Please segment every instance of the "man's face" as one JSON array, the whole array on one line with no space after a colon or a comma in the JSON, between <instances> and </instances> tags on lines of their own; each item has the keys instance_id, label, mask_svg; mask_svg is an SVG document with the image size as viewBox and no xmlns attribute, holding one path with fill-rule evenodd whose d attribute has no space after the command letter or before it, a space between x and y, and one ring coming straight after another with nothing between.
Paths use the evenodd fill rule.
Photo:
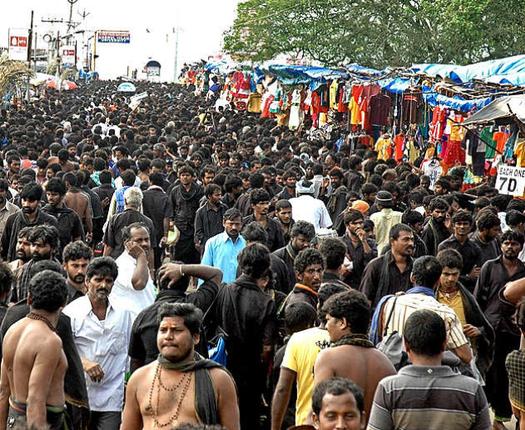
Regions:
<instances>
[{"instance_id":1,"label":"man's face","mask_svg":"<svg viewBox=\"0 0 525 430\"><path fill-rule=\"evenodd\" d=\"M341 184L341 179L337 176L330 176L330 178L333 189L337 189Z\"/></svg>"},{"instance_id":2,"label":"man's face","mask_svg":"<svg viewBox=\"0 0 525 430\"><path fill-rule=\"evenodd\" d=\"M36 200L21 199L22 205L22 212L26 214L32 214L36 211L39 204L40 203Z\"/></svg>"},{"instance_id":3,"label":"man's face","mask_svg":"<svg viewBox=\"0 0 525 430\"><path fill-rule=\"evenodd\" d=\"M421 233L423 229L423 222L417 222L417 223L410 225L417 234L421 234Z\"/></svg>"},{"instance_id":4,"label":"man's face","mask_svg":"<svg viewBox=\"0 0 525 430\"><path fill-rule=\"evenodd\" d=\"M344 321L329 314L325 315L326 322L325 326L328 332L331 341L336 342L344 336L345 332L345 327L343 327Z\"/></svg>"},{"instance_id":5,"label":"man's face","mask_svg":"<svg viewBox=\"0 0 525 430\"><path fill-rule=\"evenodd\" d=\"M46 172L46 177L48 180L54 177L55 173L53 170L54 169L47 169Z\"/></svg>"},{"instance_id":6,"label":"man's face","mask_svg":"<svg viewBox=\"0 0 525 430\"><path fill-rule=\"evenodd\" d=\"M249 178L243 178L242 181L243 186L242 184L244 190L248 190L249 189L251 185L250 184Z\"/></svg>"},{"instance_id":7,"label":"man's face","mask_svg":"<svg viewBox=\"0 0 525 430\"><path fill-rule=\"evenodd\" d=\"M128 242L133 245L134 244L138 245L147 253L150 249L151 245L150 244L150 238L148 230L145 228L142 227L138 228L131 228L131 236Z\"/></svg>"},{"instance_id":8,"label":"man's face","mask_svg":"<svg viewBox=\"0 0 525 430\"><path fill-rule=\"evenodd\" d=\"M190 185L194 177L189 173L184 172L179 175L179 179L182 185Z\"/></svg>"},{"instance_id":9,"label":"man's face","mask_svg":"<svg viewBox=\"0 0 525 430\"><path fill-rule=\"evenodd\" d=\"M20 238L20 236L17 241L16 250L16 258L26 262L31 258L31 244L27 238L28 237L24 237Z\"/></svg>"},{"instance_id":10,"label":"man's face","mask_svg":"<svg viewBox=\"0 0 525 430\"><path fill-rule=\"evenodd\" d=\"M253 162L251 168L251 172L254 173L261 169L261 163L259 162Z\"/></svg>"},{"instance_id":11,"label":"man's face","mask_svg":"<svg viewBox=\"0 0 525 430\"><path fill-rule=\"evenodd\" d=\"M76 156L76 148L72 146L67 149L70 157L70 159L74 159Z\"/></svg>"},{"instance_id":12,"label":"man's face","mask_svg":"<svg viewBox=\"0 0 525 430\"><path fill-rule=\"evenodd\" d=\"M52 254L53 250L51 246L43 241L42 239L38 239L33 241L30 246L31 258L36 261L51 259Z\"/></svg>"},{"instance_id":13,"label":"man's face","mask_svg":"<svg viewBox=\"0 0 525 430\"><path fill-rule=\"evenodd\" d=\"M68 277L68 279L77 284L84 284L87 267L89 263L89 260L84 258L74 260L70 260L63 265Z\"/></svg>"},{"instance_id":14,"label":"man's face","mask_svg":"<svg viewBox=\"0 0 525 430\"><path fill-rule=\"evenodd\" d=\"M219 167L224 168L228 166L229 164L229 158L222 158L220 159L219 160Z\"/></svg>"},{"instance_id":15,"label":"man's face","mask_svg":"<svg viewBox=\"0 0 525 430\"><path fill-rule=\"evenodd\" d=\"M434 188L434 191L436 195L441 195L445 194L445 189L440 185L442 184L436 184Z\"/></svg>"},{"instance_id":16,"label":"man's face","mask_svg":"<svg viewBox=\"0 0 525 430\"><path fill-rule=\"evenodd\" d=\"M440 277L440 286L446 290L450 290L456 288L460 275L460 270L457 268L451 268L446 266L442 269L442 273Z\"/></svg>"},{"instance_id":17,"label":"man's face","mask_svg":"<svg viewBox=\"0 0 525 430\"><path fill-rule=\"evenodd\" d=\"M99 274L95 274L90 278L86 278L87 295L91 300L96 301L100 301L105 302L110 294L114 283L114 278L110 275Z\"/></svg>"},{"instance_id":18,"label":"man's face","mask_svg":"<svg viewBox=\"0 0 525 430\"><path fill-rule=\"evenodd\" d=\"M275 178L275 183L276 183L281 186L283 186L283 179L281 175L279 174L277 174Z\"/></svg>"},{"instance_id":19,"label":"man's face","mask_svg":"<svg viewBox=\"0 0 525 430\"><path fill-rule=\"evenodd\" d=\"M305 236L301 234L300 234L295 237L291 239L291 244L295 251L298 252L309 247L310 245L310 240Z\"/></svg>"},{"instance_id":20,"label":"man's face","mask_svg":"<svg viewBox=\"0 0 525 430\"><path fill-rule=\"evenodd\" d=\"M216 175L212 172L205 172L203 178L203 185L205 186L211 183L213 180L215 176Z\"/></svg>"},{"instance_id":21,"label":"man's face","mask_svg":"<svg viewBox=\"0 0 525 430\"><path fill-rule=\"evenodd\" d=\"M199 334L192 335L190 331L185 325L182 317L175 316L173 317L164 317L160 323L157 335L157 344L160 354L165 358L172 362L178 362L183 360L193 353L194 347L199 341Z\"/></svg>"},{"instance_id":22,"label":"man's face","mask_svg":"<svg viewBox=\"0 0 525 430\"><path fill-rule=\"evenodd\" d=\"M47 199L49 204L50 204L53 206L57 206L61 203L62 199L62 196L57 192L46 192Z\"/></svg>"},{"instance_id":23,"label":"man's face","mask_svg":"<svg viewBox=\"0 0 525 430\"><path fill-rule=\"evenodd\" d=\"M325 394L322 400L322 406L319 415L313 414L313 418L314 426L319 430L363 430L365 427L365 416L359 410L354 395L349 391L339 395Z\"/></svg>"},{"instance_id":24,"label":"man's face","mask_svg":"<svg viewBox=\"0 0 525 430\"><path fill-rule=\"evenodd\" d=\"M414 237L413 232L401 231L397 239L391 240L391 247L394 252L405 257L412 256L414 251Z\"/></svg>"},{"instance_id":25,"label":"man's face","mask_svg":"<svg viewBox=\"0 0 525 430\"><path fill-rule=\"evenodd\" d=\"M282 224L287 225L291 222L292 216L292 208L283 208L276 211L276 215Z\"/></svg>"},{"instance_id":26,"label":"man's face","mask_svg":"<svg viewBox=\"0 0 525 430\"><path fill-rule=\"evenodd\" d=\"M20 168L21 164L20 160L14 160L8 165L9 169L12 173L17 174L20 172Z\"/></svg>"},{"instance_id":27,"label":"man's face","mask_svg":"<svg viewBox=\"0 0 525 430\"><path fill-rule=\"evenodd\" d=\"M295 176L291 176L286 179L286 187L287 187L291 189L295 189L296 185L297 179Z\"/></svg>"},{"instance_id":28,"label":"man's face","mask_svg":"<svg viewBox=\"0 0 525 430\"><path fill-rule=\"evenodd\" d=\"M442 209L437 209L437 208L433 210L431 214L435 222L439 223L443 223L445 220L447 211Z\"/></svg>"},{"instance_id":29,"label":"man's face","mask_svg":"<svg viewBox=\"0 0 525 430\"><path fill-rule=\"evenodd\" d=\"M297 278L300 283L309 287L317 291L321 284L323 274L324 270L322 264L311 264L305 268L304 272L296 274Z\"/></svg>"},{"instance_id":30,"label":"man's face","mask_svg":"<svg viewBox=\"0 0 525 430\"><path fill-rule=\"evenodd\" d=\"M232 219L234 220L227 220L223 222L223 225L228 236L232 238L232 239L236 239L239 235L240 230L242 226L242 221L240 217L236 218Z\"/></svg>"},{"instance_id":31,"label":"man's face","mask_svg":"<svg viewBox=\"0 0 525 430\"><path fill-rule=\"evenodd\" d=\"M423 177L420 181L421 186L424 188L428 189L430 186L430 178L426 177Z\"/></svg>"},{"instance_id":32,"label":"man's face","mask_svg":"<svg viewBox=\"0 0 525 430\"><path fill-rule=\"evenodd\" d=\"M180 154L182 158L186 158L187 157L189 152L189 148L187 147L181 147L179 151Z\"/></svg>"},{"instance_id":33,"label":"man's face","mask_svg":"<svg viewBox=\"0 0 525 430\"><path fill-rule=\"evenodd\" d=\"M210 203L214 205L218 205L222 197L222 192L219 190L216 191L215 190L211 196L209 196Z\"/></svg>"},{"instance_id":34,"label":"man's face","mask_svg":"<svg viewBox=\"0 0 525 430\"><path fill-rule=\"evenodd\" d=\"M257 203L253 205L252 206L254 213L262 216L266 216L268 214L269 206L269 201L263 201Z\"/></svg>"},{"instance_id":35,"label":"man's face","mask_svg":"<svg viewBox=\"0 0 525 430\"><path fill-rule=\"evenodd\" d=\"M519 242L512 240L505 240L501 245L501 250L504 257L510 260L514 260L518 258L519 253L521 252L522 246Z\"/></svg>"},{"instance_id":36,"label":"man's face","mask_svg":"<svg viewBox=\"0 0 525 430\"><path fill-rule=\"evenodd\" d=\"M149 136L151 137L155 137L157 135L157 131L155 127L149 127L148 132Z\"/></svg>"},{"instance_id":37,"label":"man's face","mask_svg":"<svg viewBox=\"0 0 525 430\"><path fill-rule=\"evenodd\" d=\"M376 194L378 194L374 192L369 194L364 194L364 200L371 205L372 204L374 204L376 198Z\"/></svg>"},{"instance_id":38,"label":"man's face","mask_svg":"<svg viewBox=\"0 0 525 430\"><path fill-rule=\"evenodd\" d=\"M490 241L498 237L501 233L501 226L499 225L483 230L485 233L485 239L486 241Z\"/></svg>"},{"instance_id":39,"label":"man's face","mask_svg":"<svg viewBox=\"0 0 525 430\"><path fill-rule=\"evenodd\" d=\"M362 230L364 226L364 220L365 219L361 218L360 219L356 219L352 221L350 221L347 225L347 230L348 230L350 234L357 235L358 230Z\"/></svg>"},{"instance_id":40,"label":"man's face","mask_svg":"<svg viewBox=\"0 0 525 430\"><path fill-rule=\"evenodd\" d=\"M467 221L459 221L453 224L454 234L456 236L466 236L470 233L471 227L471 223Z\"/></svg>"}]
</instances>

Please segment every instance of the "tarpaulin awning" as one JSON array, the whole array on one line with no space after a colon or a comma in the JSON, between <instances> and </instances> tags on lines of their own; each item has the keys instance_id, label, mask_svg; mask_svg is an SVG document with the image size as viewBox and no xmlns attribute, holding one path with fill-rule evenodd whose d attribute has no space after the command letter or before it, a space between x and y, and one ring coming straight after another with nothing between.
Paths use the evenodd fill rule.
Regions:
<instances>
[{"instance_id":1,"label":"tarpaulin awning","mask_svg":"<svg viewBox=\"0 0 525 430\"><path fill-rule=\"evenodd\" d=\"M477 112L465 121L464 125L489 122L495 120L517 118L520 122L525 123L525 95L516 95L512 96L507 96L499 98Z\"/></svg>"},{"instance_id":2,"label":"tarpaulin awning","mask_svg":"<svg viewBox=\"0 0 525 430\"><path fill-rule=\"evenodd\" d=\"M451 109L462 112L471 112L472 110L479 109L489 104L493 99L489 97L483 98L478 98L466 100L459 96L453 97L449 97L435 93L436 92L430 92L432 93L423 94L425 101L431 106L445 106Z\"/></svg>"}]
</instances>

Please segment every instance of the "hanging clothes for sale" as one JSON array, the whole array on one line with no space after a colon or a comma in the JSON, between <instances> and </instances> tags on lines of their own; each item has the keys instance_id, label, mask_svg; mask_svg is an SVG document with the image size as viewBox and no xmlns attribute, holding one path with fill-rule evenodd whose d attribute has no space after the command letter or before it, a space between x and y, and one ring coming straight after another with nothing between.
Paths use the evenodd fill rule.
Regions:
<instances>
[{"instance_id":1,"label":"hanging clothes for sale","mask_svg":"<svg viewBox=\"0 0 525 430\"><path fill-rule=\"evenodd\" d=\"M421 167L423 174L429 177L430 181L430 188L433 192L435 185L436 181L440 178L444 171L444 170L438 158L434 157L427 160L422 163Z\"/></svg>"},{"instance_id":2,"label":"hanging clothes for sale","mask_svg":"<svg viewBox=\"0 0 525 430\"><path fill-rule=\"evenodd\" d=\"M472 166L472 170L475 176L484 176L485 166L485 156L486 146L483 141L479 139L478 132L482 130L470 129L466 133L462 146L464 148L466 155L466 164Z\"/></svg>"},{"instance_id":3,"label":"hanging clothes for sale","mask_svg":"<svg viewBox=\"0 0 525 430\"><path fill-rule=\"evenodd\" d=\"M404 151L405 139L405 135L402 133L400 133L395 136L393 140L394 146L394 157L397 162L401 162L403 159Z\"/></svg>"},{"instance_id":4,"label":"hanging clothes for sale","mask_svg":"<svg viewBox=\"0 0 525 430\"><path fill-rule=\"evenodd\" d=\"M336 98L337 96L337 111L340 113L344 113L348 112L348 102L346 99L345 89L346 87L344 83L339 83Z\"/></svg>"},{"instance_id":5,"label":"hanging clothes for sale","mask_svg":"<svg viewBox=\"0 0 525 430\"><path fill-rule=\"evenodd\" d=\"M421 89L416 88L409 89L403 94L402 101L402 123L407 125L412 124L419 124L422 120L423 117L424 103Z\"/></svg>"},{"instance_id":6,"label":"hanging clothes for sale","mask_svg":"<svg viewBox=\"0 0 525 430\"><path fill-rule=\"evenodd\" d=\"M361 112L359 103L360 101L361 95L363 91L363 85L356 85L358 84L352 86L352 96L348 108L350 116L350 124L357 127L361 122Z\"/></svg>"},{"instance_id":7,"label":"hanging clothes for sale","mask_svg":"<svg viewBox=\"0 0 525 430\"><path fill-rule=\"evenodd\" d=\"M393 142L389 134L386 133L378 139L375 145L375 149L378 154L377 159L386 161L391 158L392 154L392 150Z\"/></svg>"},{"instance_id":8,"label":"hanging clothes for sale","mask_svg":"<svg viewBox=\"0 0 525 430\"><path fill-rule=\"evenodd\" d=\"M420 151L418 147L416 146L416 142L414 136L408 136L405 141L404 158L405 161L406 159L409 163L414 164L419 157L420 155Z\"/></svg>"},{"instance_id":9,"label":"hanging clothes for sale","mask_svg":"<svg viewBox=\"0 0 525 430\"><path fill-rule=\"evenodd\" d=\"M260 93L254 92L255 93L250 93L247 103L247 111L251 113L261 113L261 107L262 97Z\"/></svg>"},{"instance_id":10,"label":"hanging clothes for sale","mask_svg":"<svg viewBox=\"0 0 525 430\"><path fill-rule=\"evenodd\" d=\"M300 89L295 89L292 93L291 100L291 106L290 110L289 123L288 125L289 129L293 131L299 128L303 121L304 114L301 108L301 99L302 97Z\"/></svg>"},{"instance_id":11,"label":"hanging clothes for sale","mask_svg":"<svg viewBox=\"0 0 525 430\"><path fill-rule=\"evenodd\" d=\"M506 127L500 127L498 131L496 131L493 135L493 139L496 144L496 148L498 153L503 153L505 148L505 145L510 135L510 133L504 128Z\"/></svg>"},{"instance_id":12,"label":"hanging clothes for sale","mask_svg":"<svg viewBox=\"0 0 525 430\"><path fill-rule=\"evenodd\" d=\"M378 94L371 96L368 105L369 121L372 126L379 126L383 127L389 125L390 117L390 113L392 105L392 100L388 95L379 93Z\"/></svg>"},{"instance_id":13,"label":"hanging clothes for sale","mask_svg":"<svg viewBox=\"0 0 525 430\"><path fill-rule=\"evenodd\" d=\"M333 80L330 85L329 88L329 108L335 110L337 110L337 95L339 84L337 80Z\"/></svg>"},{"instance_id":14,"label":"hanging clothes for sale","mask_svg":"<svg viewBox=\"0 0 525 430\"><path fill-rule=\"evenodd\" d=\"M432 118L430 125L430 136L432 141L439 141L443 135L445 130L448 116L448 109L444 107L440 106L436 106L433 111Z\"/></svg>"},{"instance_id":15,"label":"hanging clothes for sale","mask_svg":"<svg viewBox=\"0 0 525 430\"><path fill-rule=\"evenodd\" d=\"M484 127L480 134L480 139L482 139L486 146L485 156L486 160L491 161L494 159L496 152L496 143L493 139L493 127Z\"/></svg>"}]
</instances>

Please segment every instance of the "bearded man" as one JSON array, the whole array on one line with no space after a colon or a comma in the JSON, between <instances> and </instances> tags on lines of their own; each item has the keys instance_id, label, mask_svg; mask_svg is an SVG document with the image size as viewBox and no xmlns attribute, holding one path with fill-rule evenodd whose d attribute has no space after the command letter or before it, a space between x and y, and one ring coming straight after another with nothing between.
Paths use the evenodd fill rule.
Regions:
<instances>
[{"instance_id":1,"label":"bearded man","mask_svg":"<svg viewBox=\"0 0 525 430\"><path fill-rule=\"evenodd\" d=\"M190 303L165 303L160 307L158 316L159 326L157 337L157 343L160 353L157 360L135 371L129 380L126 391L126 403L124 408L122 427L128 430L147 430L166 427L175 428L183 423L194 424L199 423L209 425L219 424L231 430L239 430L239 409L234 381L230 374L218 364L210 360L203 359L194 349L200 338L200 330L203 317L202 311Z\"/></svg>"}]
</instances>

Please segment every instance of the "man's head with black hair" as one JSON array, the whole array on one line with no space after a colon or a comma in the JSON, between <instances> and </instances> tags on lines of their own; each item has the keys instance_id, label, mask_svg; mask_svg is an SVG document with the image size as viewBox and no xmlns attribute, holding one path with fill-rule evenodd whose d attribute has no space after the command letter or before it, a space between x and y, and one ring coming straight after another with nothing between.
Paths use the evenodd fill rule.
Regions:
<instances>
[{"instance_id":1,"label":"man's head with black hair","mask_svg":"<svg viewBox=\"0 0 525 430\"><path fill-rule=\"evenodd\" d=\"M66 304L67 298L67 291L66 279L62 276L55 272L50 270L45 270L32 277L29 286L28 304L30 305L31 309L44 311L52 313L56 312Z\"/></svg>"}]
</instances>

